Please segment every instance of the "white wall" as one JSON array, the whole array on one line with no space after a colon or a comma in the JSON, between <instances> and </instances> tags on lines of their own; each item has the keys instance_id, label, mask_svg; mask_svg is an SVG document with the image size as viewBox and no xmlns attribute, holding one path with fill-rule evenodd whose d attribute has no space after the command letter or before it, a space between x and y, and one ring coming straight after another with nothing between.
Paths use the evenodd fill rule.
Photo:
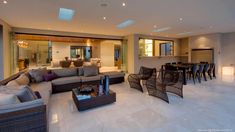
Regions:
<instances>
[{"instance_id":1,"label":"white wall","mask_svg":"<svg viewBox=\"0 0 235 132\"><path fill-rule=\"evenodd\" d=\"M221 63L222 65L220 66L233 66L234 68L235 64L235 33L226 33L222 35L221 53Z\"/></svg>"},{"instance_id":2,"label":"white wall","mask_svg":"<svg viewBox=\"0 0 235 132\"><path fill-rule=\"evenodd\" d=\"M139 47L135 44L138 43L135 41L138 41L138 37L137 39L136 35L130 35L126 37L128 39L127 48L128 46L127 55L127 67L128 73L137 73L136 62L136 61L138 58L138 50L137 48ZM136 52L137 51L137 54Z\"/></svg>"},{"instance_id":3,"label":"white wall","mask_svg":"<svg viewBox=\"0 0 235 132\"><path fill-rule=\"evenodd\" d=\"M221 34L206 34L208 35L204 35L189 37L189 62L191 62L191 50L194 49L204 49L213 48L214 50L214 61L216 65L216 70L219 75L221 72L221 54L220 56L221 50Z\"/></svg>"},{"instance_id":4,"label":"white wall","mask_svg":"<svg viewBox=\"0 0 235 132\"><path fill-rule=\"evenodd\" d=\"M52 44L52 59L55 60L63 60L66 58L64 57L69 57L70 59L70 44L68 43L54 42Z\"/></svg>"},{"instance_id":5,"label":"white wall","mask_svg":"<svg viewBox=\"0 0 235 132\"><path fill-rule=\"evenodd\" d=\"M0 19L0 24L3 25L3 37L2 44L0 41L0 47L2 50L0 54L0 80L4 78L6 78L10 76L10 36L11 28L7 23Z\"/></svg>"},{"instance_id":6,"label":"white wall","mask_svg":"<svg viewBox=\"0 0 235 132\"><path fill-rule=\"evenodd\" d=\"M101 41L100 46L100 57L102 62L102 66L112 66L113 68L114 64L114 46L117 45L121 45L121 42L120 41L106 40L105 41Z\"/></svg>"}]
</instances>

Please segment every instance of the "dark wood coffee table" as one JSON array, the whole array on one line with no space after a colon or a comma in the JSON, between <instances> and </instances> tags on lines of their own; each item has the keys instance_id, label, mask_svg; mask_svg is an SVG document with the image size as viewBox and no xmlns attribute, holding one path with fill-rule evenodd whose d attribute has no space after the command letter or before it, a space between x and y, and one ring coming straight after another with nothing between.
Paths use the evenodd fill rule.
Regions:
<instances>
[{"instance_id":1,"label":"dark wood coffee table","mask_svg":"<svg viewBox=\"0 0 235 132\"><path fill-rule=\"evenodd\" d=\"M97 90L93 90L95 91L91 93L91 98L80 100L76 97L79 95L80 95L79 88L82 88L80 87L78 88L76 88L72 90L72 97L76 106L79 111L81 111L96 107L108 104L115 102L116 102L116 93L111 90L109 90L109 93L107 95L105 94L99 96Z\"/></svg>"}]
</instances>

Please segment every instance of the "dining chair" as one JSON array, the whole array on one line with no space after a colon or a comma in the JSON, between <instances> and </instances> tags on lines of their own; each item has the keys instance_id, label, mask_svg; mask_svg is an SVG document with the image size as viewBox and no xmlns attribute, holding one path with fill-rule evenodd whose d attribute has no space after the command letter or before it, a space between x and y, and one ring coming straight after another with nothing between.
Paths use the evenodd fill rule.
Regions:
<instances>
[{"instance_id":1,"label":"dining chair","mask_svg":"<svg viewBox=\"0 0 235 132\"><path fill-rule=\"evenodd\" d=\"M195 85L195 80L197 77L199 82L198 71L198 65L197 64L193 64L190 71L189 72L189 78L191 79L192 76L193 80L193 81Z\"/></svg>"},{"instance_id":2,"label":"dining chair","mask_svg":"<svg viewBox=\"0 0 235 132\"><path fill-rule=\"evenodd\" d=\"M204 80L207 81L206 74L207 72L208 74L209 67L210 65L209 64L205 64L204 66L203 73ZM208 75L209 77L209 74Z\"/></svg>"},{"instance_id":3,"label":"dining chair","mask_svg":"<svg viewBox=\"0 0 235 132\"><path fill-rule=\"evenodd\" d=\"M203 74L204 64L199 64L199 68L197 72L198 74L199 83L201 83L201 78Z\"/></svg>"},{"instance_id":4,"label":"dining chair","mask_svg":"<svg viewBox=\"0 0 235 132\"><path fill-rule=\"evenodd\" d=\"M213 63L209 64L209 68L207 72L211 80L212 80L212 77L215 77L216 78L215 74L213 73L215 69L215 65L216 64Z\"/></svg>"}]
</instances>

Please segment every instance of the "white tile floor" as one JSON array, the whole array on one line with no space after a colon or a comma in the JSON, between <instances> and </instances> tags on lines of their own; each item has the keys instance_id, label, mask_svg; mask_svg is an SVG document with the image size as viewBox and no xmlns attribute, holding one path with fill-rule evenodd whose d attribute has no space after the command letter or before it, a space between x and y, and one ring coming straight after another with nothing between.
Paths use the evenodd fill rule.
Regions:
<instances>
[{"instance_id":1,"label":"white tile floor","mask_svg":"<svg viewBox=\"0 0 235 132\"><path fill-rule=\"evenodd\" d=\"M136 90L129 88L128 82L126 83L111 85L111 89L117 93L117 103L96 108L82 112L78 112L72 98L71 92L52 95L50 102L49 127L50 132L184 132L211 131L209 132L218 131L235 131L235 81L229 83L220 81L220 79L214 80L216 79L205 82L204 80L201 84L194 85L191 81L188 85L184 86L184 99L169 93L170 104L167 103L157 98L149 96L145 92L144 94Z\"/></svg>"}]
</instances>

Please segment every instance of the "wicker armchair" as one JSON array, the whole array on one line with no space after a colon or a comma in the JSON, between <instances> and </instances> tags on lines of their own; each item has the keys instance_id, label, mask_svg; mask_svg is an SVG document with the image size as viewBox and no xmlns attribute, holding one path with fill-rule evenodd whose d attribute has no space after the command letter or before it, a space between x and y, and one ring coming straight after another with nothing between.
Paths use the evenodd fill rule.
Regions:
<instances>
[{"instance_id":1,"label":"wicker armchair","mask_svg":"<svg viewBox=\"0 0 235 132\"><path fill-rule=\"evenodd\" d=\"M71 61L67 60L62 60L64 61L60 61L60 63L61 67L66 68L70 67L71 63Z\"/></svg>"},{"instance_id":2,"label":"wicker armchair","mask_svg":"<svg viewBox=\"0 0 235 132\"><path fill-rule=\"evenodd\" d=\"M151 68L143 67L143 65L140 69L139 74L130 74L128 77L128 81L130 85L130 87L138 90L142 92L143 92L143 89L140 82L142 80L146 81L148 79L152 76L154 69L156 72L156 69L155 68ZM145 83L144 84L145 86Z\"/></svg>"},{"instance_id":3,"label":"wicker armchair","mask_svg":"<svg viewBox=\"0 0 235 132\"><path fill-rule=\"evenodd\" d=\"M79 67L83 66L83 62L85 61L82 60L75 60L77 61L73 61L75 67Z\"/></svg>"},{"instance_id":4,"label":"wicker armchair","mask_svg":"<svg viewBox=\"0 0 235 132\"><path fill-rule=\"evenodd\" d=\"M148 92L148 94L152 96L157 97L169 103L169 98L168 100L167 92L170 92L175 94L178 95L183 98L183 75L181 71L170 71L160 70L162 71L158 72L158 77L156 71L154 71L151 77L146 81L146 85Z\"/></svg>"}]
</instances>

